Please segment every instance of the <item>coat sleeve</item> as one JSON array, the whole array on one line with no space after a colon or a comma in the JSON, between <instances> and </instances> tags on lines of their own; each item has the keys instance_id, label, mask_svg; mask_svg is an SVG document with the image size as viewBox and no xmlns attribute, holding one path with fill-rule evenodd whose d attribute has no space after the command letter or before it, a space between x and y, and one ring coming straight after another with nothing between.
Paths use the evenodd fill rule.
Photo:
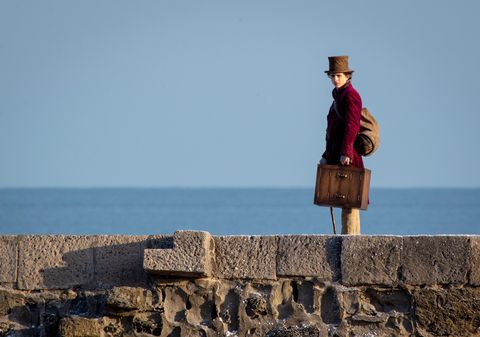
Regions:
<instances>
[{"instance_id":1,"label":"coat sleeve","mask_svg":"<svg viewBox=\"0 0 480 337\"><path fill-rule=\"evenodd\" d=\"M352 91L346 98L345 115L345 128L341 154L350 158L353 158L354 152L355 151L353 145L360 128L361 111L362 107L362 103L360 95L356 91Z\"/></svg>"}]
</instances>

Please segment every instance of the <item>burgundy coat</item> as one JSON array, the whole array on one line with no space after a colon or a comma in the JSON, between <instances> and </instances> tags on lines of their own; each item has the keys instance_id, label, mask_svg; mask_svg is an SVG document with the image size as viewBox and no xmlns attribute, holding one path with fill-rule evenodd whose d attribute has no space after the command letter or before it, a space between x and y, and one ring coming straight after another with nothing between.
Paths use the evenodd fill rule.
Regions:
<instances>
[{"instance_id":1,"label":"burgundy coat","mask_svg":"<svg viewBox=\"0 0 480 337\"><path fill-rule=\"evenodd\" d=\"M344 118L344 122L338 117L334 109L333 104L330 108L327 118L326 143L326 150L322 156L327 160L328 164L335 165L339 164L341 155L349 157L352 161L351 166L362 168L364 167L362 158L355 150L353 146L355 138L359 131L362 105L362 101L360 95L353 87L349 81L345 85L340 88L335 88L332 93L338 112Z\"/></svg>"}]
</instances>

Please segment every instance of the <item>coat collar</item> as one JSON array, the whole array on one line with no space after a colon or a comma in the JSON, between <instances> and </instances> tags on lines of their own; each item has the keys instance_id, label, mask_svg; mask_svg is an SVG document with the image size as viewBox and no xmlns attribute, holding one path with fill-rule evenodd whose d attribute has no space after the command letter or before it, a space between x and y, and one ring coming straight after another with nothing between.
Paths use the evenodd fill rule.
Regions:
<instances>
[{"instance_id":1,"label":"coat collar","mask_svg":"<svg viewBox=\"0 0 480 337\"><path fill-rule=\"evenodd\" d=\"M332 92L332 95L335 100L345 89L346 89L351 86L351 82L349 79L343 86L339 88L334 88Z\"/></svg>"}]
</instances>

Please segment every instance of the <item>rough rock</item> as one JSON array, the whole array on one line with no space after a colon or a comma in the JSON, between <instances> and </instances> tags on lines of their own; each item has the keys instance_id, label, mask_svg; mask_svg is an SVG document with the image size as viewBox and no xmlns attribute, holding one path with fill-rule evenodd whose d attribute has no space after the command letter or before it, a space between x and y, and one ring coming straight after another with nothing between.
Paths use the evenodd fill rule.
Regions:
<instances>
[{"instance_id":1,"label":"rough rock","mask_svg":"<svg viewBox=\"0 0 480 337\"><path fill-rule=\"evenodd\" d=\"M292 327L285 327L275 328L268 332L264 337L322 337L328 335L325 328L314 327L310 326L306 327L300 326L301 327L296 326Z\"/></svg>"},{"instance_id":2,"label":"rough rock","mask_svg":"<svg viewBox=\"0 0 480 337\"><path fill-rule=\"evenodd\" d=\"M351 318L353 321L371 323L375 323L386 322L388 319L388 315L384 313L381 313L377 315L373 315L357 314L352 316Z\"/></svg>"},{"instance_id":3,"label":"rough rock","mask_svg":"<svg viewBox=\"0 0 480 337\"><path fill-rule=\"evenodd\" d=\"M24 295L20 293L13 291L5 289L0 289L0 317L9 314L12 310L12 309L20 307L25 305L26 300Z\"/></svg>"},{"instance_id":4,"label":"rough rock","mask_svg":"<svg viewBox=\"0 0 480 337\"><path fill-rule=\"evenodd\" d=\"M150 312L148 313L140 313L134 316L132 323L133 330L137 334L145 334L148 336L161 336L163 326L161 313L157 312Z\"/></svg>"},{"instance_id":5,"label":"rough rock","mask_svg":"<svg viewBox=\"0 0 480 337\"><path fill-rule=\"evenodd\" d=\"M245 303L247 315L252 318L256 318L260 316L264 316L267 315L268 311L268 304L265 298L261 296L254 296L246 299Z\"/></svg>"},{"instance_id":6,"label":"rough rock","mask_svg":"<svg viewBox=\"0 0 480 337\"><path fill-rule=\"evenodd\" d=\"M108 291L106 301L108 307L114 311L124 311L141 310L139 311L153 310L155 309L154 304L153 294L150 290L138 287L116 287Z\"/></svg>"},{"instance_id":7,"label":"rough rock","mask_svg":"<svg viewBox=\"0 0 480 337\"><path fill-rule=\"evenodd\" d=\"M11 324L10 324L7 322L0 322L0 336L7 336L7 335L11 330L12 332Z\"/></svg>"},{"instance_id":8,"label":"rough rock","mask_svg":"<svg viewBox=\"0 0 480 337\"><path fill-rule=\"evenodd\" d=\"M417 289L413 294L415 309L415 315L417 322L418 329L424 331L433 336L475 336L479 333L480 323L480 289L476 288L439 289L434 288Z\"/></svg>"},{"instance_id":9,"label":"rough rock","mask_svg":"<svg viewBox=\"0 0 480 337\"><path fill-rule=\"evenodd\" d=\"M69 317L61 320L60 324L59 333L60 337L98 337L103 336L103 330L101 325L98 319L94 319L79 317Z\"/></svg>"}]
</instances>

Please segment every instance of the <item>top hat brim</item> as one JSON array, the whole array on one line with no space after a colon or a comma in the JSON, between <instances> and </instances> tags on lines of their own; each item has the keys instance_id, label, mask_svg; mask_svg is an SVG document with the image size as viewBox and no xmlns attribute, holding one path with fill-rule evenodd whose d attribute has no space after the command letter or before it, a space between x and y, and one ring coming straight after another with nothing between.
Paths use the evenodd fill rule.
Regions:
<instances>
[{"instance_id":1,"label":"top hat brim","mask_svg":"<svg viewBox=\"0 0 480 337\"><path fill-rule=\"evenodd\" d=\"M326 74L333 73L353 73L354 71L355 70L347 69L349 70L337 71L332 71L328 70L324 71Z\"/></svg>"}]
</instances>

